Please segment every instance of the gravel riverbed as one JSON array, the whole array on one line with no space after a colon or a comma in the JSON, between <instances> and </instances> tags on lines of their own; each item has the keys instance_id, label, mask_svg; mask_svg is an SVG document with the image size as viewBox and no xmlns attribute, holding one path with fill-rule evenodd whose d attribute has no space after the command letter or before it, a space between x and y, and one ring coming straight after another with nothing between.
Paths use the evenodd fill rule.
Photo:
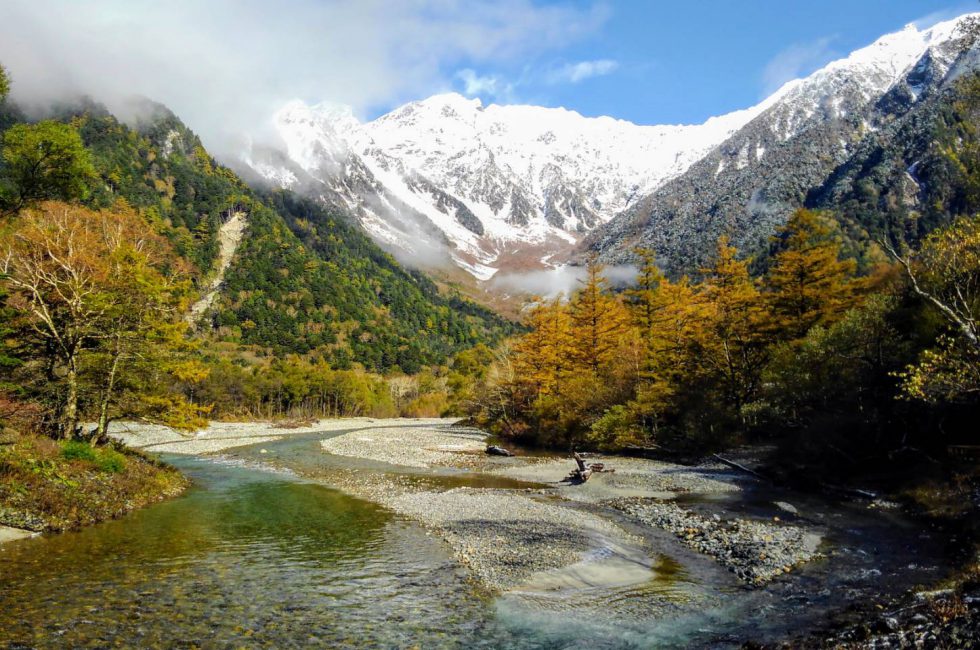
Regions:
<instances>
[{"instance_id":1,"label":"gravel riverbed","mask_svg":"<svg viewBox=\"0 0 980 650\"><path fill-rule=\"evenodd\" d=\"M631 555L642 554L643 542L613 521L624 513L636 524L670 532L684 545L721 563L747 584L758 587L816 557L820 535L806 527L730 516L712 518L671 502L678 496L720 497L740 491L746 478L721 465L685 466L651 460L609 456L589 458L589 462L602 462L616 471L594 474L586 484L571 485L562 481L575 464L571 459L529 456L503 457L485 455L486 434L477 430L452 426L454 420L379 420L359 418L321 421L288 429L265 423L216 423L190 437L159 426L135 425L116 427L114 434L128 444L152 451L191 454L210 454L298 434L352 430L320 441L321 450L331 455L387 463L395 470L365 472L346 467L331 469L327 482L356 496L372 500L417 521L447 542L459 562L470 569L483 587L495 592L514 589L546 572L560 570L618 548ZM510 485L486 487L435 487L425 480L431 472L537 483L539 488L516 489Z\"/></svg>"},{"instance_id":2,"label":"gravel riverbed","mask_svg":"<svg viewBox=\"0 0 980 650\"><path fill-rule=\"evenodd\" d=\"M442 491L420 490L398 479L362 482L355 476L349 477L357 494L377 501L430 527L447 541L458 558L491 590L514 588L537 572L571 565L606 544L635 547L639 541L601 513L606 506L628 515L635 523L672 532L686 547L717 560L749 586L760 586L816 557L821 535L803 526L737 517L707 517L669 501L681 495L722 495L739 491L744 477L716 464L690 467L651 460L609 456L589 458L616 470L595 474L585 484L573 485L561 482L575 463L570 459L527 457L499 458L483 454L486 436L480 432L443 425L411 428L380 427L331 438L320 443L325 452L416 468L447 468L549 485L545 489L522 492L512 490L459 488ZM586 510L573 507L577 503L590 507Z\"/></svg>"},{"instance_id":3,"label":"gravel riverbed","mask_svg":"<svg viewBox=\"0 0 980 650\"><path fill-rule=\"evenodd\" d=\"M707 517L670 503L638 499L625 499L613 505L643 523L670 531L687 546L698 552L711 556L728 568L739 578L750 585L762 585L802 564L816 558L821 537L816 532L794 525L741 518L723 519L719 516Z\"/></svg>"},{"instance_id":4,"label":"gravel riverbed","mask_svg":"<svg viewBox=\"0 0 980 650\"><path fill-rule=\"evenodd\" d=\"M433 528L449 543L460 562L472 570L483 584L492 591L501 591L516 587L538 572L561 568L579 561L586 554L609 545L635 544L639 541L614 524L598 516L574 511L561 505L542 502L511 491L459 488L441 492L421 492L404 494L388 500L386 505Z\"/></svg>"}]
</instances>

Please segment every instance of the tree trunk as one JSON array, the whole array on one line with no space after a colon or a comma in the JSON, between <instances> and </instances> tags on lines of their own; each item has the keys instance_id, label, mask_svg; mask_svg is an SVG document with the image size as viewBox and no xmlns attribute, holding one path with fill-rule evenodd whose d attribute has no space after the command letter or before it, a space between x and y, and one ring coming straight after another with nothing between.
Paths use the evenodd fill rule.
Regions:
<instances>
[{"instance_id":1,"label":"tree trunk","mask_svg":"<svg viewBox=\"0 0 980 650\"><path fill-rule=\"evenodd\" d=\"M113 393L121 354L120 343L117 337L116 345L113 355L112 361L104 389L101 396L98 423L90 441L91 446L95 446L99 441L107 439L107 431L109 423L109 407Z\"/></svg>"},{"instance_id":2,"label":"tree trunk","mask_svg":"<svg viewBox=\"0 0 980 650\"><path fill-rule=\"evenodd\" d=\"M66 393L62 411L61 434L62 439L68 440L74 437L77 428L78 412L78 380L77 361L73 356L68 362L67 370L65 378L66 384Z\"/></svg>"}]
</instances>

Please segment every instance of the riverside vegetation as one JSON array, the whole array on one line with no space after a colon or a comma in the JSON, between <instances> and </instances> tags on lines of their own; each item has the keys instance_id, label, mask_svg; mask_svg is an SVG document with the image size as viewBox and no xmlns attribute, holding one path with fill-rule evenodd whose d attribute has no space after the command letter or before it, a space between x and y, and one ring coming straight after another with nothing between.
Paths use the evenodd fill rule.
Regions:
<instances>
[{"instance_id":1,"label":"riverside vegetation","mask_svg":"<svg viewBox=\"0 0 980 650\"><path fill-rule=\"evenodd\" d=\"M686 275L665 274L649 248L633 252L641 262L636 285L623 291L611 288L594 258L589 265L586 281L570 296L535 303L525 320L530 331L499 348L496 361L471 390L465 405L475 421L507 437L538 445L611 449L660 446L662 452L697 454L745 441L764 440L780 444L775 470L812 483L857 476L866 481L888 477L904 485L948 481L952 470L961 486L950 499L956 507L968 507L969 468L951 469L948 446L978 444L975 422L980 388L980 347L976 320L980 311L980 161L976 123L980 108L980 77L965 75L931 123L928 145L920 131L915 146L927 157L929 209L923 216L895 203L894 175L847 168L855 184L843 201L831 210L798 210L772 235L766 253L747 259L722 235L704 266Z\"/></svg>"}]
</instances>

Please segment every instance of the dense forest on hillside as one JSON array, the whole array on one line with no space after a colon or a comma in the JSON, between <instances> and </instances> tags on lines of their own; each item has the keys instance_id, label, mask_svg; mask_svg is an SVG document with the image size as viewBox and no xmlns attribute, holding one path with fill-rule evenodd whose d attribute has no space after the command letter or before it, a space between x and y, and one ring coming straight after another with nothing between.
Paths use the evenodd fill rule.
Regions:
<instances>
[{"instance_id":1,"label":"dense forest on hillside","mask_svg":"<svg viewBox=\"0 0 980 650\"><path fill-rule=\"evenodd\" d=\"M448 404L449 365L455 356L478 344L494 344L517 330L517 325L451 292L444 293L423 274L402 268L344 217L286 192L258 194L209 155L198 138L164 107L146 100L133 100L126 125L97 103L83 99L50 108L41 120L12 103L0 100L0 204L4 266L2 303L4 414L26 426L72 437L83 420L98 422L92 440L104 439L107 423L120 417L143 417L190 429L201 424L204 417L387 414L439 414ZM219 229L234 215L244 215L248 226L213 305L194 323L188 323L189 306L213 280L219 249ZM11 82L4 76L4 96Z\"/></svg>"},{"instance_id":2,"label":"dense forest on hillside","mask_svg":"<svg viewBox=\"0 0 980 650\"><path fill-rule=\"evenodd\" d=\"M246 332L221 333L278 352L306 353L325 346L320 352L341 365L357 362L381 372L397 365L411 373L428 364L444 362L455 352L478 342L492 342L513 331L513 326L493 313L455 295L442 296L433 283L420 273L406 271L343 217L329 213L310 202L284 193L263 197L255 194L233 173L210 157L197 137L163 106L143 101L132 109L142 116L132 128L121 123L98 104L81 102L56 109L53 120L76 129L90 155L93 173L82 201L92 208L107 208L122 198L171 241L177 253L197 268L196 278L207 277L217 254L217 229L235 210L249 213L249 234L227 280L233 300L220 304L212 318L218 326L250 322ZM26 118L9 105L1 122L13 126Z\"/></svg>"},{"instance_id":3,"label":"dense forest on hillside","mask_svg":"<svg viewBox=\"0 0 980 650\"><path fill-rule=\"evenodd\" d=\"M833 211L843 228L845 250L857 258L863 269L873 266L879 259L861 259L859 252L867 241L884 237L897 245L905 244L915 246L934 229L948 224L954 215L972 214L980 203L980 196L976 168L980 137L977 126L980 122L980 76L974 73L962 77L945 92L929 99L914 110L877 132L870 133L856 153L821 185L810 190L805 201L806 207Z\"/></svg>"}]
</instances>

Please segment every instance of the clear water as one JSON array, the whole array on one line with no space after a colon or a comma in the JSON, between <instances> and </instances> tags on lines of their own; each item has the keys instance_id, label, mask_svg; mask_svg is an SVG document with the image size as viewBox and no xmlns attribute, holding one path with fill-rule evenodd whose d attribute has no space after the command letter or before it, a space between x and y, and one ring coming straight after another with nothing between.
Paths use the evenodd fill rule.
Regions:
<instances>
[{"instance_id":1,"label":"clear water","mask_svg":"<svg viewBox=\"0 0 980 650\"><path fill-rule=\"evenodd\" d=\"M162 647L605 648L700 647L738 646L746 639L773 640L825 619L828 611L939 576L947 565L941 541L893 516L793 496L801 514L828 530L827 558L762 590L746 590L714 562L686 550L663 532L636 529L645 539L643 550L602 547L574 568L543 577L526 590L492 598L481 593L438 538L382 508L320 484L340 465L350 470L348 461L315 454L320 436L303 436L233 453L246 461L272 461L296 475L259 470L225 460L167 457L196 483L184 496L82 531L13 542L0 547L0 647ZM690 507L736 509L748 516L772 516L774 495L756 491L718 501L691 501ZM471 484L494 487L517 487L512 483L487 485L485 476L408 471L409 475L436 487ZM353 460L358 471L405 471Z\"/></svg>"}]
</instances>

